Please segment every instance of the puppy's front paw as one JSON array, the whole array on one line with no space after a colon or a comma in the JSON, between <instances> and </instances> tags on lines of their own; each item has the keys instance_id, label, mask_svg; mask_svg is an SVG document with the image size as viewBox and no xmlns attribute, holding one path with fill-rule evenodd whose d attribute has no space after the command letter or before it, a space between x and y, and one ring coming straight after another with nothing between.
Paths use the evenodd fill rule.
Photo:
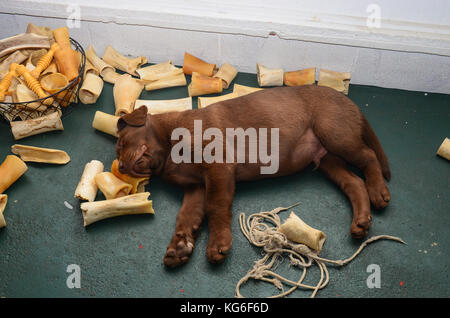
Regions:
<instances>
[{"instance_id":1,"label":"puppy's front paw","mask_svg":"<svg viewBox=\"0 0 450 318\"><path fill-rule=\"evenodd\" d=\"M219 263L223 262L231 250L232 240L231 231L223 231L223 233L217 234L211 236L208 243L206 252L209 263Z\"/></svg>"},{"instance_id":2,"label":"puppy's front paw","mask_svg":"<svg viewBox=\"0 0 450 318\"><path fill-rule=\"evenodd\" d=\"M177 232L174 236L166 251L164 258L164 264L169 267L176 267L181 265L188 261L189 258L192 253L194 246L194 240L189 236L182 232Z\"/></svg>"}]
</instances>

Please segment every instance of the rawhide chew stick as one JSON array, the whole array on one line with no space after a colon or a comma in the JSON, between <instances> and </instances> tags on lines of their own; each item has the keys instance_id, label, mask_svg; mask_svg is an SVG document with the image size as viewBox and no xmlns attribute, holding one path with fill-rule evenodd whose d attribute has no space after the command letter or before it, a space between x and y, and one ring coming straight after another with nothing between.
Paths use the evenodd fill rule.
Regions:
<instances>
[{"instance_id":1,"label":"rawhide chew stick","mask_svg":"<svg viewBox=\"0 0 450 318\"><path fill-rule=\"evenodd\" d=\"M176 111L182 111L192 109L192 97L188 97L186 98L175 99L169 100L136 100L135 104L134 109L137 109L142 106L146 106L149 114L157 114Z\"/></svg>"},{"instance_id":2,"label":"rawhide chew stick","mask_svg":"<svg viewBox=\"0 0 450 318\"><path fill-rule=\"evenodd\" d=\"M177 74L162 78L151 82L145 85L145 89L148 91L155 90L172 87L183 86L187 85L187 81L184 73L179 73L181 74Z\"/></svg>"},{"instance_id":3,"label":"rawhide chew stick","mask_svg":"<svg viewBox=\"0 0 450 318\"><path fill-rule=\"evenodd\" d=\"M60 47L54 52L54 56L59 72L65 75L70 83L72 81L77 77L79 73L79 68L81 61L80 57L76 51L72 49L69 36L68 27L63 27L53 30L53 34L56 42Z\"/></svg>"},{"instance_id":4,"label":"rawhide chew stick","mask_svg":"<svg viewBox=\"0 0 450 318\"><path fill-rule=\"evenodd\" d=\"M182 69L174 66L172 61L170 60L165 62L145 67L137 69L136 71L139 75L142 80L156 81L166 77L175 75L183 73Z\"/></svg>"},{"instance_id":5,"label":"rawhide chew stick","mask_svg":"<svg viewBox=\"0 0 450 318\"><path fill-rule=\"evenodd\" d=\"M46 105L51 105L54 101L55 100L51 97L47 98L49 95L45 93L40 84L34 77L32 77L29 70L25 68L26 67L22 65L18 65L17 64L16 69L17 76L23 76L27 85L34 93L38 95L39 98L46 98L43 102Z\"/></svg>"},{"instance_id":6,"label":"rawhide chew stick","mask_svg":"<svg viewBox=\"0 0 450 318\"><path fill-rule=\"evenodd\" d=\"M115 159L112 164L111 168L111 172L117 177L128 184L130 184L132 187L129 194L133 194L139 192L144 192L145 185L149 183L149 177L141 178L132 177L132 176L125 174L120 173L118 168L119 160Z\"/></svg>"},{"instance_id":7,"label":"rawhide chew stick","mask_svg":"<svg viewBox=\"0 0 450 318\"><path fill-rule=\"evenodd\" d=\"M198 108L204 108L212 104L222 101L235 98L240 96L236 93L233 92L231 93L219 96L213 97L198 97Z\"/></svg>"},{"instance_id":8,"label":"rawhide chew stick","mask_svg":"<svg viewBox=\"0 0 450 318\"><path fill-rule=\"evenodd\" d=\"M21 103L16 105L17 110L18 109L26 109L35 111L39 111L41 112L46 110L47 106L37 101L38 102L28 102L38 99L39 97L25 85L23 84L18 84L16 87L15 91L13 93L13 98L14 102Z\"/></svg>"},{"instance_id":9,"label":"rawhide chew stick","mask_svg":"<svg viewBox=\"0 0 450 318\"><path fill-rule=\"evenodd\" d=\"M253 87L237 84L235 82L233 89L233 93L237 94L238 96L242 96L258 91L263 90L263 88L259 88Z\"/></svg>"},{"instance_id":10,"label":"rawhide chew stick","mask_svg":"<svg viewBox=\"0 0 450 318\"><path fill-rule=\"evenodd\" d=\"M203 60L192 55L187 52L186 51L184 55L183 68L183 72L188 75L192 75L194 71L195 72L207 76L212 76L214 75L214 71L216 68L216 64L210 64L204 61Z\"/></svg>"},{"instance_id":11,"label":"rawhide chew stick","mask_svg":"<svg viewBox=\"0 0 450 318\"><path fill-rule=\"evenodd\" d=\"M123 181L110 172L101 172L95 176L95 181L98 187L108 201L109 200L128 195L132 189L131 185Z\"/></svg>"},{"instance_id":12,"label":"rawhide chew stick","mask_svg":"<svg viewBox=\"0 0 450 318\"><path fill-rule=\"evenodd\" d=\"M87 60L99 71L101 76L103 77L106 71L110 71L115 73L115 68L99 58L91 44L85 52Z\"/></svg>"},{"instance_id":13,"label":"rawhide chew stick","mask_svg":"<svg viewBox=\"0 0 450 318\"><path fill-rule=\"evenodd\" d=\"M84 72L84 76L86 76L86 74L91 73L96 75L100 75L100 71L87 59L86 60L85 68Z\"/></svg>"},{"instance_id":14,"label":"rawhide chew stick","mask_svg":"<svg viewBox=\"0 0 450 318\"><path fill-rule=\"evenodd\" d=\"M21 49L32 48L50 48L50 44L49 40L47 36L43 36L31 33L23 33L15 36L10 37L0 40L0 58L13 52Z\"/></svg>"},{"instance_id":15,"label":"rawhide chew stick","mask_svg":"<svg viewBox=\"0 0 450 318\"><path fill-rule=\"evenodd\" d=\"M2 193L8 188L16 181L26 172L28 168L24 161L23 161L18 157L14 155L8 155L0 166L0 193Z\"/></svg>"},{"instance_id":16,"label":"rawhide chew stick","mask_svg":"<svg viewBox=\"0 0 450 318\"><path fill-rule=\"evenodd\" d=\"M43 56L40 59L37 63L35 69L32 70L30 74L35 78L39 78L40 75L50 64L52 62L55 51L59 50L60 48L58 43L54 43L50 48L50 50Z\"/></svg>"},{"instance_id":17,"label":"rawhide chew stick","mask_svg":"<svg viewBox=\"0 0 450 318\"><path fill-rule=\"evenodd\" d=\"M54 43L55 40L53 35L53 31L49 27L41 26L34 25L33 23L29 23L27 26L26 33L32 33L43 36L47 36L50 42L50 44Z\"/></svg>"},{"instance_id":18,"label":"rawhide chew stick","mask_svg":"<svg viewBox=\"0 0 450 318\"><path fill-rule=\"evenodd\" d=\"M351 78L351 73L347 72L339 72L321 69L319 71L319 79L317 85L330 87L334 89L347 95L348 93L350 80Z\"/></svg>"},{"instance_id":19,"label":"rawhide chew stick","mask_svg":"<svg viewBox=\"0 0 450 318\"><path fill-rule=\"evenodd\" d=\"M208 94L221 93L223 88L222 83L223 83L221 79L202 75L194 71L192 74L191 82L188 87L188 92L189 96L196 96Z\"/></svg>"},{"instance_id":20,"label":"rawhide chew stick","mask_svg":"<svg viewBox=\"0 0 450 318\"><path fill-rule=\"evenodd\" d=\"M26 162L34 162L54 164L61 164L59 165L67 164L70 160L70 156L64 151L56 149L38 147L23 145L16 144L11 147L12 153L19 155L22 160Z\"/></svg>"},{"instance_id":21,"label":"rawhide chew stick","mask_svg":"<svg viewBox=\"0 0 450 318\"><path fill-rule=\"evenodd\" d=\"M132 77L128 74L122 74L116 81L113 88L113 94L115 105L116 112L115 113L116 116L121 116L130 113L134 110L134 106L135 102L139 97L144 87L142 82Z\"/></svg>"},{"instance_id":22,"label":"rawhide chew stick","mask_svg":"<svg viewBox=\"0 0 450 318\"><path fill-rule=\"evenodd\" d=\"M102 55L102 60L116 68L132 75L138 76L136 69L147 63L147 58L143 56L135 57L137 58L132 58L126 57L118 52L113 48L109 44L105 50L103 57Z\"/></svg>"},{"instance_id":23,"label":"rawhide chew stick","mask_svg":"<svg viewBox=\"0 0 450 318\"><path fill-rule=\"evenodd\" d=\"M438 150L436 154L448 160L450 160L450 140L449 138L445 138Z\"/></svg>"},{"instance_id":24,"label":"rawhide chew stick","mask_svg":"<svg viewBox=\"0 0 450 318\"><path fill-rule=\"evenodd\" d=\"M93 223L104 219L123 215L140 214L154 214L154 211L152 207L152 201L147 200L150 194L148 191L143 193L134 194L114 199L92 202L85 202L80 205L83 214L84 224L85 227Z\"/></svg>"},{"instance_id":25,"label":"rawhide chew stick","mask_svg":"<svg viewBox=\"0 0 450 318\"><path fill-rule=\"evenodd\" d=\"M295 214L296 213L291 212L287 220L279 227L278 231L286 235L287 239L288 239L294 242L304 244L318 252L320 252L324 243L326 239L326 235L321 231L313 228L308 225Z\"/></svg>"},{"instance_id":26,"label":"rawhide chew stick","mask_svg":"<svg viewBox=\"0 0 450 318\"><path fill-rule=\"evenodd\" d=\"M1 78L8 73L10 69L10 65L13 63L19 64L23 62L27 59L28 55L21 51L23 50L18 50L11 54L3 60L1 61L0 66L0 78Z\"/></svg>"},{"instance_id":27,"label":"rawhide chew stick","mask_svg":"<svg viewBox=\"0 0 450 318\"><path fill-rule=\"evenodd\" d=\"M308 68L308 69L286 72L284 74L284 84L287 86L299 86L303 85L314 84L315 83L316 73L316 69L314 68Z\"/></svg>"},{"instance_id":28,"label":"rawhide chew stick","mask_svg":"<svg viewBox=\"0 0 450 318\"><path fill-rule=\"evenodd\" d=\"M283 69L270 69L259 63L257 63L257 77L258 83L260 87L273 86L283 86Z\"/></svg>"},{"instance_id":29,"label":"rawhide chew stick","mask_svg":"<svg viewBox=\"0 0 450 318\"><path fill-rule=\"evenodd\" d=\"M117 126L117 122L120 117L118 116L111 115L100 111L96 111L93 122L92 123L92 127L98 130L118 138Z\"/></svg>"},{"instance_id":30,"label":"rawhide chew stick","mask_svg":"<svg viewBox=\"0 0 450 318\"><path fill-rule=\"evenodd\" d=\"M74 197L90 202L94 201L97 193L98 189L97 185L95 181L95 176L99 173L103 172L104 168L103 163L97 160L93 160L86 164L82 175L77 187L75 191Z\"/></svg>"},{"instance_id":31,"label":"rawhide chew stick","mask_svg":"<svg viewBox=\"0 0 450 318\"><path fill-rule=\"evenodd\" d=\"M48 115L43 116L38 118L20 121L14 121L10 123L12 132L15 140L17 140L34 135L50 131L59 130L64 130L60 116L58 112L55 112Z\"/></svg>"},{"instance_id":32,"label":"rawhide chew stick","mask_svg":"<svg viewBox=\"0 0 450 318\"><path fill-rule=\"evenodd\" d=\"M233 66L227 63L224 63L213 77L217 77L222 79L223 83L223 88L228 89L228 88L236 76L238 72Z\"/></svg>"},{"instance_id":33,"label":"rawhide chew stick","mask_svg":"<svg viewBox=\"0 0 450 318\"><path fill-rule=\"evenodd\" d=\"M5 194L0 194L0 228L6 227L6 222L4 217L4 213L7 203L8 196Z\"/></svg>"},{"instance_id":34,"label":"rawhide chew stick","mask_svg":"<svg viewBox=\"0 0 450 318\"><path fill-rule=\"evenodd\" d=\"M85 78L83 84L80 89L79 94L80 101L84 104L93 104L96 102L102 91L104 84L103 80L97 75L93 73L87 73Z\"/></svg>"}]
</instances>

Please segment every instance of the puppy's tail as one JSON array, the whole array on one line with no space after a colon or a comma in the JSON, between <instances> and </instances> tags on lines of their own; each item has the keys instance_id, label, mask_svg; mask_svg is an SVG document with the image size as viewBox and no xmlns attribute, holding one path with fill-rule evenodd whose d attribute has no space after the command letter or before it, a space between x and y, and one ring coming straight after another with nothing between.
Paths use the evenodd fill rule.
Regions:
<instances>
[{"instance_id":1,"label":"puppy's tail","mask_svg":"<svg viewBox=\"0 0 450 318\"><path fill-rule=\"evenodd\" d=\"M384 151L378 138L374 132L366 118L362 115L363 121L363 139L367 146L371 148L375 153L377 158L380 163L382 169L382 173L385 179L389 181L391 177L391 174L389 166L387 157Z\"/></svg>"}]
</instances>

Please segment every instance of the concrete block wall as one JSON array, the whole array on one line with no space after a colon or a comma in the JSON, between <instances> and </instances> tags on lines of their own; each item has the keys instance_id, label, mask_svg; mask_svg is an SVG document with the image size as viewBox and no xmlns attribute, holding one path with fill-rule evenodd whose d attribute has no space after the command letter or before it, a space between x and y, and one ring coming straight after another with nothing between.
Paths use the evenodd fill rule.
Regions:
<instances>
[{"instance_id":1,"label":"concrete block wall","mask_svg":"<svg viewBox=\"0 0 450 318\"><path fill-rule=\"evenodd\" d=\"M183 1L173 0L159 1L53 0L9 0L0 2L0 39L23 32L29 22L54 28L66 25L68 19L79 9L80 26L70 29L71 35L85 47L92 44L100 56L108 44L123 53L134 56L145 55L152 64L172 59L175 64L181 65L185 51L219 65L225 62L232 64L240 71L256 73L256 62L262 63L268 67L282 68L286 71L312 67L323 68L353 73L351 83L429 92L450 93L450 25L440 24L450 20L449 13L441 12L439 5L448 6L444 1L435 0L435 24L432 14L421 14L422 22L382 19L380 29L368 29L366 25L367 14L365 10L368 1L358 1L358 10L337 6L313 5L311 1L278 1L276 5L266 1L230 1L225 5L216 0L206 1ZM389 10L388 2L381 1L380 7L388 18L397 18ZM412 5L422 2L409 1Z\"/></svg>"}]
</instances>

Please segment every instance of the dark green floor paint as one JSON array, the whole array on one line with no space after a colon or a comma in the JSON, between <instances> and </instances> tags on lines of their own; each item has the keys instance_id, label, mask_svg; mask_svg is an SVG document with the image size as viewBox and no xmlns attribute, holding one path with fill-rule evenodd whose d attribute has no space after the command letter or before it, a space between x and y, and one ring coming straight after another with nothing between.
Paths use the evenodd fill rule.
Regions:
<instances>
[{"instance_id":1,"label":"dark green floor paint","mask_svg":"<svg viewBox=\"0 0 450 318\"><path fill-rule=\"evenodd\" d=\"M181 204L182 191L154 177L147 188L151 193L155 215L126 216L105 220L84 228L78 200L72 197L86 162L96 158L109 167L115 156L115 138L94 130L91 125L95 110L113 113L112 85L106 83L103 92L96 105L80 105L63 120L65 130L34 136L17 142L21 144L62 149L70 154L72 161L63 167L30 163L28 172L7 191L9 201L5 214L8 226L0 231L0 297L233 297L236 284L261 256L261 250L250 245L239 230L238 217L240 212L253 213L301 202L294 210L305 222L324 231L328 237L321 255L333 259L347 259L362 243L351 238L349 231L352 216L351 207L343 193L320 173L309 167L303 172L292 176L238 184L233 207L233 249L227 260L221 265L209 265L205 255L208 233L205 223L190 261L179 269L169 270L164 267L162 259L173 232L176 215ZM361 109L377 133L388 156L393 177L389 185L392 197L389 207L382 211L373 211L373 224L368 236L387 234L402 237L409 245L386 241L376 242L365 249L359 257L345 267L329 266L330 284L318 293L317 297L449 297L450 203L450 163L434 154L445 136L450 136L450 95L433 94L351 85L349 96ZM280 292L271 285L251 281L241 289L244 295L259 297L269 296ZM187 87L179 87L141 94L142 99L173 99L187 96ZM0 160L10 153L10 146L15 143L7 125L0 125ZM81 269L81 288L69 289L66 284L68 264L78 264ZM370 274L366 270L369 264L379 264L381 271L381 288L367 288L366 281ZM295 281L301 272L288 266L289 260L285 259L277 269ZM235 82L257 87L256 76L252 74L239 74ZM318 269L313 268L305 281L313 285L318 279ZM308 297L311 292L298 289L289 297ZM75 208L71 211L64 204L65 200ZM282 212L282 220L288 216L288 212Z\"/></svg>"}]
</instances>

